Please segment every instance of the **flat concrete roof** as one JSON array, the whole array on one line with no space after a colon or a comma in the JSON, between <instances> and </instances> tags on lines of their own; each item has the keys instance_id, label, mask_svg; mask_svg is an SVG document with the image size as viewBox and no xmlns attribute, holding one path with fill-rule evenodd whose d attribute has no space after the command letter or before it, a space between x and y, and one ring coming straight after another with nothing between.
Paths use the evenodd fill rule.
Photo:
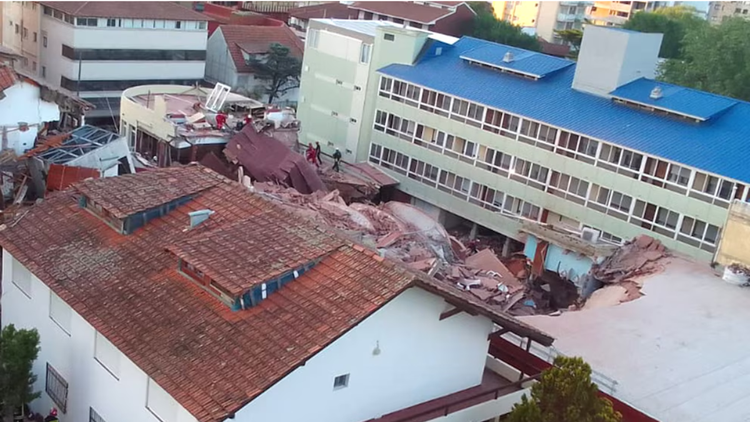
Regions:
<instances>
[{"instance_id":1,"label":"flat concrete roof","mask_svg":"<svg viewBox=\"0 0 750 422\"><path fill-rule=\"evenodd\" d=\"M690 262L681 258L671 258L664 272L650 276L644 282L642 291L645 295L639 299L612 307L565 313L559 317L535 316L520 319L556 337L555 347L566 355L583 357L595 370L616 380L618 384L614 396L628 402L663 422L750 422L750 298L750 289L727 284L706 265Z\"/></svg>"}]
</instances>

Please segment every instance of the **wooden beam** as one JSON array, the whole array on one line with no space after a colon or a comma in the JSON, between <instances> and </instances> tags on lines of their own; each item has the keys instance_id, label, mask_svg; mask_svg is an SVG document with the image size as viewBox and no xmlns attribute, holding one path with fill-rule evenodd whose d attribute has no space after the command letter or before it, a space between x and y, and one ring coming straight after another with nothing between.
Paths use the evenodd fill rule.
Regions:
<instances>
[{"instance_id":1,"label":"wooden beam","mask_svg":"<svg viewBox=\"0 0 750 422\"><path fill-rule=\"evenodd\" d=\"M511 331L507 328L502 328L502 329L489 334L488 336L488 340L492 339L494 337L500 337L505 334Z\"/></svg>"},{"instance_id":2,"label":"wooden beam","mask_svg":"<svg viewBox=\"0 0 750 422\"><path fill-rule=\"evenodd\" d=\"M462 312L463 310L457 307L454 307L453 309L446 311L442 313L441 314L439 319L442 321L443 320L449 318Z\"/></svg>"}]
</instances>

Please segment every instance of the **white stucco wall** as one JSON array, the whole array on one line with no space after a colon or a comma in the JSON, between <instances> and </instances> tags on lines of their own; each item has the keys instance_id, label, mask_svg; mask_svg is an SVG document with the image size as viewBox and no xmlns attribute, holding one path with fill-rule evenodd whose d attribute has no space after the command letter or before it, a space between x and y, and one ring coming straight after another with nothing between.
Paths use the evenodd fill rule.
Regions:
<instances>
[{"instance_id":1,"label":"white stucco wall","mask_svg":"<svg viewBox=\"0 0 750 422\"><path fill-rule=\"evenodd\" d=\"M68 381L68 408L66 414L60 414L60 422L77 422L89 420L89 407L93 407L107 422L158 422L157 418L145 407L146 403L148 376L127 358L119 352L119 363L118 380L94 358L96 330L77 314L72 312L69 336L49 317L50 289L32 274L30 298L11 282L12 266L19 265L7 251L3 251L2 286L2 326L13 323L17 328L36 328L40 334L41 350L33 369L38 378L34 386L35 390L43 392L41 398L32 403L32 410L45 414L55 405L45 393L45 378L47 362ZM174 401L174 419L164 422L196 422L195 418Z\"/></svg>"},{"instance_id":2,"label":"white stucco wall","mask_svg":"<svg viewBox=\"0 0 750 422\"><path fill-rule=\"evenodd\" d=\"M17 155L33 147L40 126L30 126L28 131L24 132L17 130L19 122L25 122L31 125L60 120L60 114L59 107L55 104L40 100L40 87L27 83L21 82L3 91L6 97L0 100L0 136L3 128L7 129L8 147L14 149Z\"/></svg>"},{"instance_id":3,"label":"white stucco wall","mask_svg":"<svg viewBox=\"0 0 750 422\"><path fill-rule=\"evenodd\" d=\"M229 52L221 29L217 29L208 40L207 46L205 75L207 80L214 82L218 82L223 83L232 87L236 90L238 82L236 68Z\"/></svg>"},{"instance_id":4,"label":"white stucco wall","mask_svg":"<svg viewBox=\"0 0 750 422\"><path fill-rule=\"evenodd\" d=\"M443 299L418 288L412 288L395 299L249 404L236 414L235 422L275 421L339 422L360 422L477 385L481 382L488 348L487 337L493 327L491 321L483 317L473 317L463 313L441 321L438 316L448 307ZM333 390L334 377L350 373L349 387ZM380 349L380 355L372 355L377 345Z\"/></svg>"}]
</instances>

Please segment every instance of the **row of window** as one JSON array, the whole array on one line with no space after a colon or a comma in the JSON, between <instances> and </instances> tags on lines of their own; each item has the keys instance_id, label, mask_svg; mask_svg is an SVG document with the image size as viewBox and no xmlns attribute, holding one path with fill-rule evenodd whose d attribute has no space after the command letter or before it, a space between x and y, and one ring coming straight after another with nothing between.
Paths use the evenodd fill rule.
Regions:
<instances>
[{"instance_id":1,"label":"row of window","mask_svg":"<svg viewBox=\"0 0 750 422\"><path fill-rule=\"evenodd\" d=\"M25 27L21 27L17 22L14 26L13 20L9 20L9 24L11 28L15 28L15 34L21 34L22 38L24 39L28 39L29 37L29 32L27 28ZM33 42L36 43L38 42L38 36L37 32L33 32ZM46 45L46 36L45 38L45 47Z\"/></svg>"},{"instance_id":2,"label":"row of window","mask_svg":"<svg viewBox=\"0 0 750 422\"><path fill-rule=\"evenodd\" d=\"M598 141L582 135L560 129L532 120L470 102L388 77L381 76L379 95L387 98L479 128L590 164L713 204L727 208L732 199L748 200L748 190L745 185L697 171L681 165L652 157L617 146Z\"/></svg>"},{"instance_id":3,"label":"row of window","mask_svg":"<svg viewBox=\"0 0 750 422\"><path fill-rule=\"evenodd\" d=\"M81 27L109 27L157 29L205 30L207 27L207 21L179 21L169 20L135 19L105 18L91 18L81 17L77 18L50 7L43 6L43 14L73 25Z\"/></svg>"},{"instance_id":4,"label":"row of window","mask_svg":"<svg viewBox=\"0 0 750 422\"><path fill-rule=\"evenodd\" d=\"M713 252L715 248L719 227L661 208L665 212L680 216L679 221L698 221L704 233L686 228L678 234L675 221L675 227L644 223L643 216L633 216L638 211L631 196L554 170L482 145L478 146L472 142L377 109L374 125L374 129L466 162L483 169L578 204L678 240L696 247ZM444 173L449 173L416 159L412 159L397 151L385 148L379 164L433 187L441 189L438 174L442 177ZM472 190L471 181L456 175L457 184L447 183L453 190L447 192L464 199L466 194ZM479 203L468 201L498 212L499 207L491 205L496 194L490 193L492 200ZM379 154L379 149L371 150L371 161Z\"/></svg>"},{"instance_id":5,"label":"row of window","mask_svg":"<svg viewBox=\"0 0 750 422\"><path fill-rule=\"evenodd\" d=\"M456 197L476 204L478 201L486 205L485 207L494 211L538 221L542 218L541 208L531 203L496 190L491 189L452 172L437 167L428 163L408 157L404 154L372 142L368 161L392 170L429 186L450 194Z\"/></svg>"},{"instance_id":6,"label":"row of window","mask_svg":"<svg viewBox=\"0 0 750 422\"><path fill-rule=\"evenodd\" d=\"M83 91L121 91L135 86L146 85L156 85L160 84L167 85L186 85L188 86L202 83L202 79L158 80L159 79L139 80L112 80L106 81L100 80L96 81L90 80L83 80L79 82L69 79L64 76L61 76L60 86L72 92Z\"/></svg>"},{"instance_id":7,"label":"row of window","mask_svg":"<svg viewBox=\"0 0 750 422\"><path fill-rule=\"evenodd\" d=\"M177 408L176 402L160 387L148 378L146 408L161 420L167 422L175 419ZM93 354L94 359L108 372L119 381L121 355L119 350L103 336L99 332L95 332L95 338ZM47 362L45 384L45 391L60 412L66 414L69 388L68 381L52 366ZM72 308L50 290L49 315L50 319L64 331L67 335L71 336ZM31 272L17 261L13 261L11 271L13 284L25 295L30 298L32 297L31 284ZM90 408L89 422L104 422L103 418L94 409Z\"/></svg>"},{"instance_id":8,"label":"row of window","mask_svg":"<svg viewBox=\"0 0 750 422\"><path fill-rule=\"evenodd\" d=\"M62 46L62 56L72 60L95 60L106 61L110 60L127 61L205 61L206 55L206 50L165 50L143 49L77 49L64 44Z\"/></svg>"}]
</instances>

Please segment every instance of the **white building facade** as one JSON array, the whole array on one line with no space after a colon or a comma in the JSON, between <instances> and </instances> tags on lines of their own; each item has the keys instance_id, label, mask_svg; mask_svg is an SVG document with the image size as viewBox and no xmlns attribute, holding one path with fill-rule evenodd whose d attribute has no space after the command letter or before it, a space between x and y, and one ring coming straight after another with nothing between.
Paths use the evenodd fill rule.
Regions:
<instances>
[{"instance_id":1,"label":"white building facade","mask_svg":"<svg viewBox=\"0 0 750 422\"><path fill-rule=\"evenodd\" d=\"M207 35L207 23L202 15L175 4L168 4L163 11L143 10L150 13L138 13L138 8L152 9L156 4L127 3L134 10L126 14L113 7L111 12L98 10L90 12L93 16L86 16L87 10L83 8L70 13L65 3L49 3L42 6L40 37L41 39L39 73L45 79L81 96L97 106L97 111L86 117L104 116L108 118L118 115L120 93L131 86L158 83L192 85L201 82L204 76Z\"/></svg>"},{"instance_id":2,"label":"white building facade","mask_svg":"<svg viewBox=\"0 0 750 422\"><path fill-rule=\"evenodd\" d=\"M41 99L41 88L37 85L24 80L18 80L15 84L2 91L4 98L0 99L0 134L2 138L2 149L12 149L19 155L33 147L38 133L46 123L59 121L61 115L59 105ZM0 67L0 75L7 72L12 73L11 69Z\"/></svg>"},{"instance_id":3,"label":"white building facade","mask_svg":"<svg viewBox=\"0 0 750 422\"><path fill-rule=\"evenodd\" d=\"M361 422L479 385L486 370L510 382L519 379L520 372L503 362L488 356L488 336L492 333L493 323L489 318L463 313L441 320L448 306L442 298L419 288L407 290L236 413L233 422L305 420L311 422ZM19 329L38 329L41 341L41 351L32 371L38 376L34 389L43 393L32 405L33 411L44 412L53 407L59 409L61 422L88 420L99 422L157 421L166 422L194 422L198 421L141 369L8 252L2 251L2 325L14 324ZM486 421L507 413L528 389L531 383L523 383L524 388L513 388L501 393L500 397L432 420L442 422ZM291 396L300 399L294 406L285 405Z\"/></svg>"},{"instance_id":4,"label":"white building facade","mask_svg":"<svg viewBox=\"0 0 750 422\"><path fill-rule=\"evenodd\" d=\"M2 44L3 46L11 49L22 57L15 65L16 69L22 70L35 76L39 74L39 57L41 44L40 35L40 27L41 7L37 2L23 1L8 1L1 4L3 23L0 27Z\"/></svg>"}]
</instances>

